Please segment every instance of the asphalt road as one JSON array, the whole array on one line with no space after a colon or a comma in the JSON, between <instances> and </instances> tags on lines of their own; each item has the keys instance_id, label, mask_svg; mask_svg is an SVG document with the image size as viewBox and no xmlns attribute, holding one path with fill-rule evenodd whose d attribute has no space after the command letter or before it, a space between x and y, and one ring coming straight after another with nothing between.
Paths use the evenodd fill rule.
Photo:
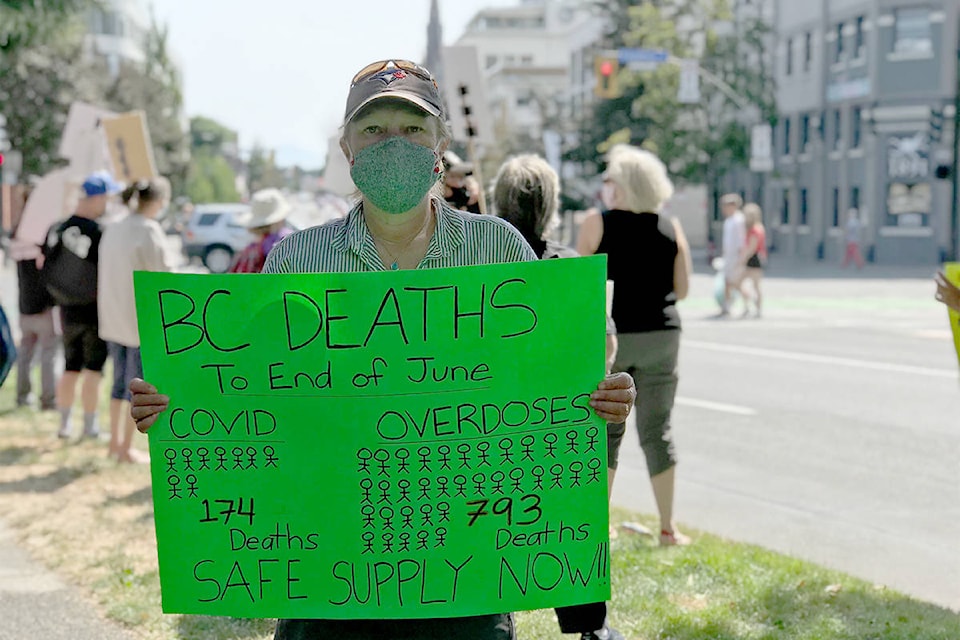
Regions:
<instances>
[{"instance_id":1,"label":"asphalt road","mask_svg":"<svg viewBox=\"0 0 960 640\"><path fill-rule=\"evenodd\" d=\"M863 274L844 274L828 268L801 270L801 277L774 277L766 280L768 300L763 319L713 320L712 276L696 276L690 302L681 306L685 329L681 345L680 382L673 422L678 452L676 520L688 526L818 562L937 604L960 609L960 377L945 308L932 300L934 288L926 270L885 271L867 268ZM635 433L631 428L623 445L613 504L656 513Z\"/></svg>"}]
</instances>

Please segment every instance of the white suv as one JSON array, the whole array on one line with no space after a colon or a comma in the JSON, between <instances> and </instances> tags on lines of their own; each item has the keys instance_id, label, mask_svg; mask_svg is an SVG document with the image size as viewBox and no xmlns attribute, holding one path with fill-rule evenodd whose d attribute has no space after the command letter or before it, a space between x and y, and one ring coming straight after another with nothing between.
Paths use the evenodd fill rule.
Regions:
<instances>
[{"instance_id":1,"label":"white suv","mask_svg":"<svg viewBox=\"0 0 960 640\"><path fill-rule=\"evenodd\" d=\"M188 258L199 257L211 273L224 273L230 268L235 254L241 251L253 241L254 237L244 224L244 219L249 213L249 205L231 203L229 204L205 204L196 206L182 233L183 250Z\"/></svg>"}]
</instances>

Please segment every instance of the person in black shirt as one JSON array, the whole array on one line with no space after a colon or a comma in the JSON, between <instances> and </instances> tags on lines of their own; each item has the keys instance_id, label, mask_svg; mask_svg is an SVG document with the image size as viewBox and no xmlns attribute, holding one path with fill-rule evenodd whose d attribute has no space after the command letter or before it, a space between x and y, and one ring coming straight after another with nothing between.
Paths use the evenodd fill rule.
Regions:
<instances>
[{"instance_id":1,"label":"person in black shirt","mask_svg":"<svg viewBox=\"0 0 960 640\"><path fill-rule=\"evenodd\" d=\"M97 220L105 213L109 196L120 192L120 186L104 171L89 176L83 183L83 196L79 202L75 213L66 220L51 227L43 248L44 262L42 272L47 289L61 308L65 359L65 371L60 381L57 396L57 405L62 417L58 437L69 438L71 434L71 416L76 384L83 374L81 398L84 414L84 437L98 437L97 409L102 371L107 355L107 344L98 336L97 289L97 269L101 229Z\"/></svg>"},{"instance_id":2,"label":"person in black shirt","mask_svg":"<svg viewBox=\"0 0 960 640\"><path fill-rule=\"evenodd\" d=\"M589 215L581 226L576 249L583 255L603 253L608 255L608 279L614 281L613 316L618 332L619 350L614 367L614 371L626 371L633 376L637 390L634 413L637 427L661 521L660 545L689 544L689 538L677 530L673 521L673 504L676 459L670 420L678 382L677 369L681 322L675 303L687 296L692 265L688 243L679 222L658 213L673 193L673 187L663 163L652 153L627 145L617 145L608 154L608 165L603 177L603 201L606 211Z\"/></svg>"}]
</instances>

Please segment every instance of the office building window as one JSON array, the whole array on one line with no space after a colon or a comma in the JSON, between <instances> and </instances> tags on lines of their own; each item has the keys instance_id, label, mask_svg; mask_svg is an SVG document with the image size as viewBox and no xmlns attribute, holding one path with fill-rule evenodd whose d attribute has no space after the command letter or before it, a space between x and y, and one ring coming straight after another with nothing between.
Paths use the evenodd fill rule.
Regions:
<instances>
[{"instance_id":1,"label":"office building window","mask_svg":"<svg viewBox=\"0 0 960 640\"><path fill-rule=\"evenodd\" d=\"M800 191L800 217L799 224L802 226L808 226L808 213L809 209L808 204L808 189L802 188Z\"/></svg>"},{"instance_id":2,"label":"office building window","mask_svg":"<svg viewBox=\"0 0 960 640\"><path fill-rule=\"evenodd\" d=\"M803 114L801 122L800 143L800 147L799 149L800 153L804 153L808 151L808 147L810 139L810 118L809 114Z\"/></svg>"},{"instance_id":3,"label":"office building window","mask_svg":"<svg viewBox=\"0 0 960 640\"><path fill-rule=\"evenodd\" d=\"M788 76L792 75L793 71L793 59L794 45L793 38L788 38L786 42L785 71L785 75Z\"/></svg>"},{"instance_id":4,"label":"office building window","mask_svg":"<svg viewBox=\"0 0 960 640\"><path fill-rule=\"evenodd\" d=\"M865 57L865 49L864 16L860 16L856 18L855 29L855 35L853 47L853 59L859 59Z\"/></svg>"},{"instance_id":5,"label":"office building window","mask_svg":"<svg viewBox=\"0 0 960 640\"><path fill-rule=\"evenodd\" d=\"M844 27L844 23L837 23L836 30L836 38L835 49L834 62L839 62L843 60L844 46L844 37L843 33Z\"/></svg>"},{"instance_id":6,"label":"office building window","mask_svg":"<svg viewBox=\"0 0 960 640\"><path fill-rule=\"evenodd\" d=\"M860 209L860 186L852 186L850 193L849 207L853 208Z\"/></svg>"},{"instance_id":7,"label":"office building window","mask_svg":"<svg viewBox=\"0 0 960 640\"><path fill-rule=\"evenodd\" d=\"M929 8L904 8L895 10L894 37L894 53L912 55L932 55L933 50L931 30L930 13Z\"/></svg>"},{"instance_id":8,"label":"office building window","mask_svg":"<svg viewBox=\"0 0 960 640\"><path fill-rule=\"evenodd\" d=\"M862 139L862 107L856 106L852 109L851 118L851 148L856 149L860 148Z\"/></svg>"},{"instance_id":9,"label":"office building window","mask_svg":"<svg viewBox=\"0 0 960 640\"><path fill-rule=\"evenodd\" d=\"M833 148L836 150L840 149L842 145L842 113L840 109L836 109L834 112L833 139Z\"/></svg>"},{"instance_id":10,"label":"office building window","mask_svg":"<svg viewBox=\"0 0 960 640\"><path fill-rule=\"evenodd\" d=\"M835 186L832 191L832 227L840 227L840 189Z\"/></svg>"},{"instance_id":11,"label":"office building window","mask_svg":"<svg viewBox=\"0 0 960 640\"><path fill-rule=\"evenodd\" d=\"M813 50L812 43L812 32L806 32L804 39L804 44L803 69L805 73L811 71Z\"/></svg>"},{"instance_id":12,"label":"office building window","mask_svg":"<svg viewBox=\"0 0 960 640\"><path fill-rule=\"evenodd\" d=\"M791 152L791 121L789 117L785 117L783 123L783 155L789 155Z\"/></svg>"},{"instance_id":13,"label":"office building window","mask_svg":"<svg viewBox=\"0 0 960 640\"><path fill-rule=\"evenodd\" d=\"M789 225L790 191L785 189L782 193L781 214L781 225Z\"/></svg>"},{"instance_id":14,"label":"office building window","mask_svg":"<svg viewBox=\"0 0 960 640\"><path fill-rule=\"evenodd\" d=\"M820 142L826 142L826 137L827 115L826 111L821 111L819 115L819 121L817 126L817 130L818 136Z\"/></svg>"}]
</instances>

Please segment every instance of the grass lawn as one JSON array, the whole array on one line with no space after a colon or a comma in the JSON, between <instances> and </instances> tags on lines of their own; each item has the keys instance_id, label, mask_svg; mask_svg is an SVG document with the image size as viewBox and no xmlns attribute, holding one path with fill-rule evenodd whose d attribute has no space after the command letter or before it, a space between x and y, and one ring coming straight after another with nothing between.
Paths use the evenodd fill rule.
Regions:
<instances>
[{"instance_id":1,"label":"grass lawn","mask_svg":"<svg viewBox=\"0 0 960 640\"><path fill-rule=\"evenodd\" d=\"M631 640L960 640L960 615L841 574L757 548L694 532L695 543L689 547L661 549L644 537L622 531L612 542L613 599L610 611L611 624ZM146 467L118 465L107 460L105 442L62 442L56 439L56 415L24 409L0 413L0 513L33 556L87 593L102 614L130 629L134 637L145 640L196 639L271 639L273 622L161 614L149 472ZM561 638L552 610L517 614L520 640ZM12 406L13 375L0 391L0 407ZM654 524L638 514L614 509L612 521L634 520Z\"/></svg>"}]
</instances>

